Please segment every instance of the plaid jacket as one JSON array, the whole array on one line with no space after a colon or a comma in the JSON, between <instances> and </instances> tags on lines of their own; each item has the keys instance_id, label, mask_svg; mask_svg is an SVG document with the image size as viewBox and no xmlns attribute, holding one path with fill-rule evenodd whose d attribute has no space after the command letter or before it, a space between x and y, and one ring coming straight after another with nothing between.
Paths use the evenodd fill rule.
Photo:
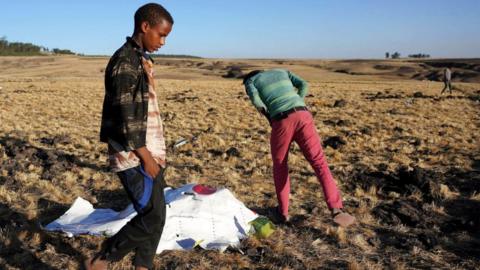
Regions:
<instances>
[{"instance_id":1,"label":"plaid jacket","mask_svg":"<svg viewBox=\"0 0 480 270\"><path fill-rule=\"evenodd\" d=\"M143 69L141 58L143 52L133 39L128 37L126 43L113 54L105 70L105 96L104 100L100 136L100 141L108 143L113 141L122 146L124 151L131 151L146 145L146 137L148 106L148 87L146 75Z\"/></svg>"}]
</instances>

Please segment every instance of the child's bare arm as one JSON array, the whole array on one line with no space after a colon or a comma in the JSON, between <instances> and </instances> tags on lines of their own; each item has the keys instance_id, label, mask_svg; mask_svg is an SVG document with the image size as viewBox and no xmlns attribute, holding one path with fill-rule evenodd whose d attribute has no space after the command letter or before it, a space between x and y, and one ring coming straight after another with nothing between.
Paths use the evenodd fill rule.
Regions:
<instances>
[{"instance_id":1,"label":"child's bare arm","mask_svg":"<svg viewBox=\"0 0 480 270\"><path fill-rule=\"evenodd\" d=\"M150 175L154 179L158 174L160 172L160 168L152 156L149 150L144 146L134 150L135 154L140 158L144 167L146 173Z\"/></svg>"}]
</instances>

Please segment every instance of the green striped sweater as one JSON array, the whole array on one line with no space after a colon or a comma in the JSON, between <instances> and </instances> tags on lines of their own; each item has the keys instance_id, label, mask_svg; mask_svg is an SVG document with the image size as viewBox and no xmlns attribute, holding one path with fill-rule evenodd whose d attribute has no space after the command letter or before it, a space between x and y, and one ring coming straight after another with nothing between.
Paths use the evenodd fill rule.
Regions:
<instances>
[{"instance_id":1,"label":"green striped sweater","mask_svg":"<svg viewBox=\"0 0 480 270\"><path fill-rule=\"evenodd\" d=\"M279 113L286 111L295 107L305 106L304 99L308 91L308 84L303 79L289 71L282 69L274 69L264 71L252 77L245 82L246 89L251 101L256 108L264 108L272 118Z\"/></svg>"}]
</instances>

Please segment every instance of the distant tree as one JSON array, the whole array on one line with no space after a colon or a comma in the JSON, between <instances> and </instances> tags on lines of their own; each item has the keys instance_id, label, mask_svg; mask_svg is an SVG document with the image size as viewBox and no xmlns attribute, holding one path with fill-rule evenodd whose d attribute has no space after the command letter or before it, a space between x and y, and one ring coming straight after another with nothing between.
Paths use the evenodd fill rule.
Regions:
<instances>
[{"instance_id":1,"label":"distant tree","mask_svg":"<svg viewBox=\"0 0 480 270\"><path fill-rule=\"evenodd\" d=\"M407 57L414 58L430 58L430 55L429 54L425 54L420 53L416 54L411 54Z\"/></svg>"},{"instance_id":2,"label":"distant tree","mask_svg":"<svg viewBox=\"0 0 480 270\"><path fill-rule=\"evenodd\" d=\"M385 58L389 59L388 58L390 57L390 53L388 52L385 53Z\"/></svg>"},{"instance_id":3,"label":"distant tree","mask_svg":"<svg viewBox=\"0 0 480 270\"><path fill-rule=\"evenodd\" d=\"M8 42L5 36L4 36L0 38L0 55L39 55L41 50L41 47L30 43L12 42Z\"/></svg>"},{"instance_id":4,"label":"distant tree","mask_svg":"<svg viewBox=\"0 0 480 270\"><path fill-rule=\"evenodd\" d=\"M391 57L392 59L396 59L400 58L400 53L398 52L396 52L392 54Z\"/></svg>"},{"instance_id":5,"label":"distant tree","mask_svg":"<svg viewBox=\"0 0 480 270\"><path fill-rule=\"evenodd\" d=\"M7 41L5 36L1 36L3 37L0 37L0 51L4 50L8 45L8 41Z\"/></svg>"},{"instance_id":6,"label":"distant tree","mask_svg":"<svg viewBox=\"0 0 480 270\"><path fill-rule=\"evenodd\" d=\"M75 54L75 53L67 49L61 49L56 48L52 49L52 52L56 54L66 54L71 55Z\"/></svg>"},{"instance_id":7,"label":"distant tree","mask_svg":"<svg viewBox=\"0 0 480 270\"><path fill-rule=\"evenodd\" d=\"M42 46L38 46L31 43L15 42L8 42L6 37L2 36L0 39L0 56L15 55L15 56L30 55L44 55L49 53L50 51L48 48ZM56 48L52 50L54 54L76 54L69 50Z\"/></svg>"}]
</instances>

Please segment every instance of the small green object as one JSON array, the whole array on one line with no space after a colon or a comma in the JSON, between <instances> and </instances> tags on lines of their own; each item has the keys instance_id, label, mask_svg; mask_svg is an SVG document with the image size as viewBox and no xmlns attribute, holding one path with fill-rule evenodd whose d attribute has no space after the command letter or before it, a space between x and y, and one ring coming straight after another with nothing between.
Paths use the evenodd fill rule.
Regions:
<instances>
[{"instance_id":1,"label":"small green object","mask_svg":"<svg viewBox=\"0 0 480 270\"><path fill-rule=\"evenodd\" d=\"M193 248L198 247L196 246L200 246L200 244L205 240L202 239L200 240L195 241L194 246L193 244Z\"/></svg>"},{"instance_id":2,"label":"small green object","mask_svg":"<svg viewBox=\"0 0 480 270\"><path fill-rule=\"evenodd\" d=\"M261 216L248 223L253 226L255 236L259 238L268 238L275 230L275 226L267 217Z\"/></svg>"}]
</instances>

